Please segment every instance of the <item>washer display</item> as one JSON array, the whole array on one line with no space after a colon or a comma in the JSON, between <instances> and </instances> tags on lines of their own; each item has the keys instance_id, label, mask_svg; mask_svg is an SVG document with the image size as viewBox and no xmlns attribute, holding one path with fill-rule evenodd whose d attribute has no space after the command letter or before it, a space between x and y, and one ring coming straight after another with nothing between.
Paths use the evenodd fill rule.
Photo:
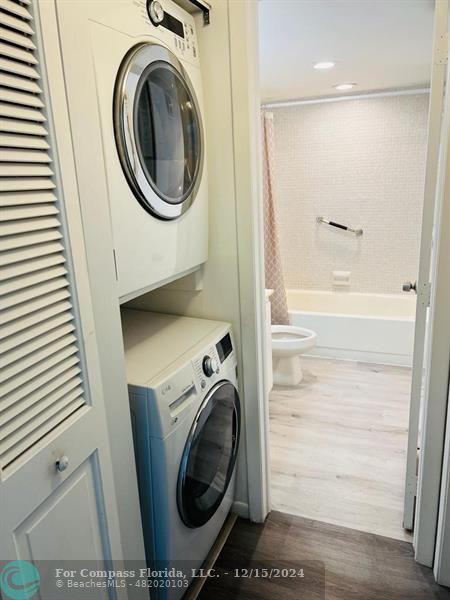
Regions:
<instances>
[{"instance_id":1,"label":"washer display","mask_svg":"<svg viewBox=\"0 0 450 600\"><path fill-rule=\"evenodd\" d=\"M203 130L197 98L189 77L181 62L169 49L157 44L141 44L132 49L122 64L116 86L114 98L114 121L116 140L121 164L130 186L141 205L152 214L162 219L175 219L188 209L195 198L202 172L204 157Z\"/></svg>"}]
</instances>

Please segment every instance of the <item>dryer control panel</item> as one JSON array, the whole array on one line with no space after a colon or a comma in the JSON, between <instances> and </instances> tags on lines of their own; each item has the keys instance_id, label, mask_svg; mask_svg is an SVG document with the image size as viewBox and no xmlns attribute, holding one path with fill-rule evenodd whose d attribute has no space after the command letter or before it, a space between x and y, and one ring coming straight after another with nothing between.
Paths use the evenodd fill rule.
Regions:
<instances>
[{"instance_id":1,"label":"dryer control panel","mask_svg":"<svg viewBox=\"0 0 450 600\"><path fill-rule=\"evenodd\" d=\"M193 17L170 0L134 0L140 7L143 18L152 28L154 34L163 39L179 58L186 59L193 63L198 63L198 47L196 38L194 21Z\"/></svg>"}]
</instances>

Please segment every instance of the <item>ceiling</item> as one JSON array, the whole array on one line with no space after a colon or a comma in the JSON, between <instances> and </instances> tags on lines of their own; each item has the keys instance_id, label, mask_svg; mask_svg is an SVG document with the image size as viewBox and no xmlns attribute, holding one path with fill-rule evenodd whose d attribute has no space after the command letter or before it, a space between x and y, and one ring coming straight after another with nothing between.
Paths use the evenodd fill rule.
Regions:
<instances>
[{"instance_id":1,"label":"ceiling","mask_svg":"<svg viewBox=\"0 0 450 600\"><path fill-rule=\"evenodd\" d=\"M407 88L425 87L429 84L434 0L260 0L258 4L260 16L260 71L262 100L266 102L348 94L332 87L337 84L351 82L358 84L350 93ZM321 71L312 68L315 63L328 60L336 62L336 67Z\"/></svg>"}]
</instances>

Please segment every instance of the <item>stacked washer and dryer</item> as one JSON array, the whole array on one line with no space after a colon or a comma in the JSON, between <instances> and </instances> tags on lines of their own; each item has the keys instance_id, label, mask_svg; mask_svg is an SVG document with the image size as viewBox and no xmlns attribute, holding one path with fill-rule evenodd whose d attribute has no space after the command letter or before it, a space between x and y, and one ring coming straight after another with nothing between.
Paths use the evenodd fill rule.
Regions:
<instances>
[{"instance_id":1,"label":"stacked washer and dryer","mask_svg":"<svg viewBox=\"0 0 450 600\"><path fill-rule=\"evenodd\" d=\"M195 270L207 260L208 230L208 204L202 106L202 85L194 18L170 0L121 0L92 18L92 41L109 197L119 296L122 303ZM183 595L194 571L200 567L207 556L231 508L234 492L234 473L240 433L240 403L237 390L236 359L231 329L227 323L122 309L125 355L147 561L151 568L181 569L185 574L183 579L152 589L152 597L177 599Z\"/></svg>"}]
</instances>

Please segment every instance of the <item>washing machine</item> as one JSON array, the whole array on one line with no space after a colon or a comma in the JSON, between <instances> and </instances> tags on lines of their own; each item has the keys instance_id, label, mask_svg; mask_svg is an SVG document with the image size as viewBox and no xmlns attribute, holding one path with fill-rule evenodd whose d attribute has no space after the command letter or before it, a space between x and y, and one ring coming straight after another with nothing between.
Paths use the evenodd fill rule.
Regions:
<instances>
[{"instance_id":1,"label":"washing machine","mask_svg":"<svg viewBox=\"0 0 450 600\"><path fill-rule=\"evenodd\" d=\"M126 366L147 562L151 570L169 573L167 588L162 583L150 592L158 598L178 599L184 594L196 571L201 567L220 531L232 505L234 493L234 473L241 427L241 412L237 384L236 359L230 325L226 323L123 309L122 314Z\"/></svg>"},{"instance_id":2,"label":"washing machine","mask_svg":"<svg viewBox=\"0 0 450 600\"><path fill-rule=\"evenodd\" d=\"M114 2L93 2L89 4L92 53L94 63L110 209L119 296L122 302L193 271L206 261L208 242L208 204L202 84L196 31L193 17L170 0L114 0Z\"/></svg>"}]
</instances>

